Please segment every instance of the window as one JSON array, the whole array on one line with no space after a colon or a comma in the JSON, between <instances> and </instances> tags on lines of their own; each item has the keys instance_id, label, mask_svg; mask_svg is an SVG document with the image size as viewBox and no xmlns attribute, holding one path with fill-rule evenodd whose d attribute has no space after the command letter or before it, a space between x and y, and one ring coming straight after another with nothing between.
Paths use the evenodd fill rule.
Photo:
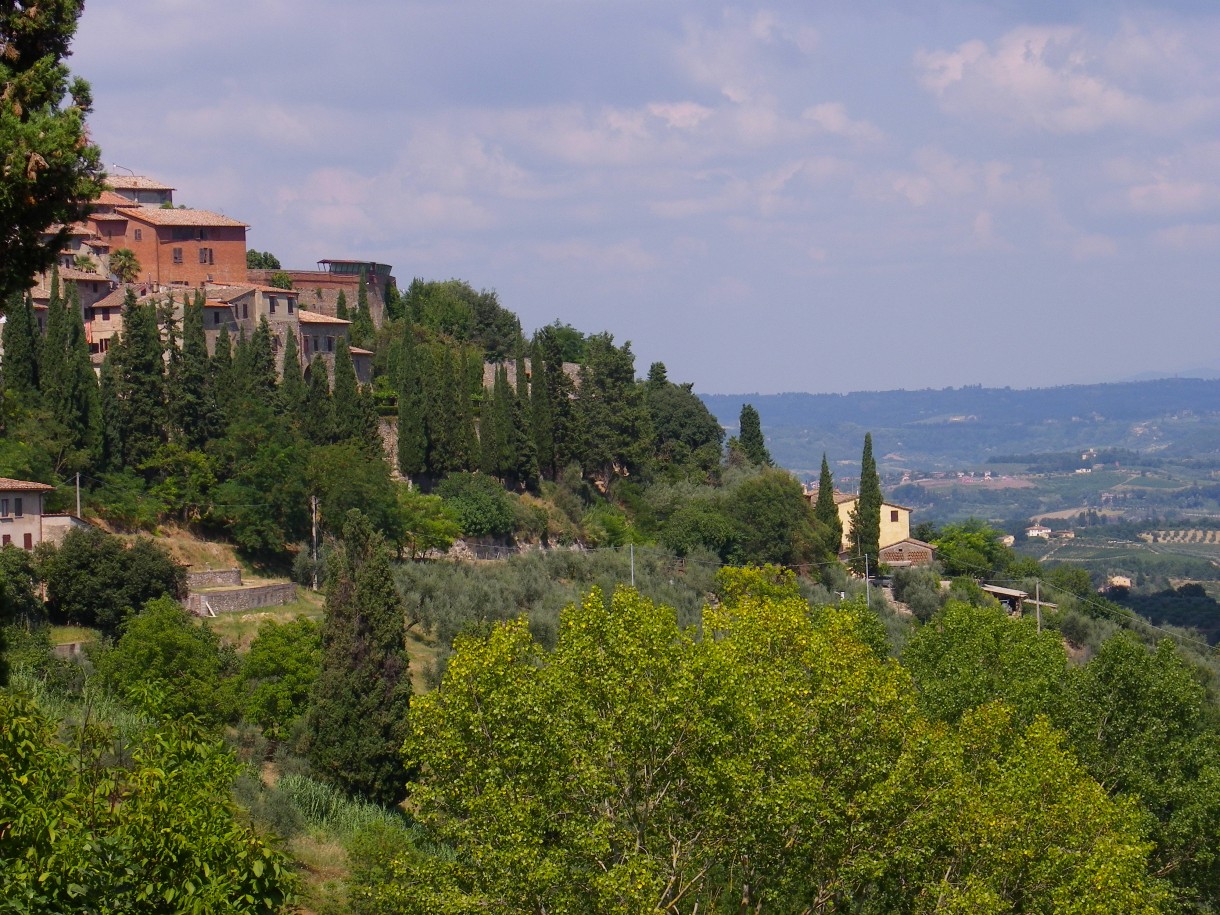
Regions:
<instances>
[{"instance_id":1,"label":"window","mask_svg":"<svg viewBox=\"0 0 1220 915\"><path fill-rule=\"evenodd\" d=\"M891 510L890 515L890 519L891 523L895 523L899 521L899 510Z\"/></svg>"},{"instance_id":2,"label":"window","mask_svg":"<svg viewBox=\"0 0 1220 915\"><path fill-rule=\"evenodd\" d=\"M315 334L312 338L313 342L313 350L315 353L320 351L319 342L319 337Z\"/></svg>"},{"instance_id":3,"label":"window","mask_svg":"<svg viewBox=\"0 0 1220 915\"><path fill-rule=\"evenodd\" d=\"M133 236L134 241L142 241L142 228L135 228Z\"/></svg>"},{"instance_id":4,"label":"window","mask_svg":"<svg viewBox=\"0 0 1220 915\"><path fill-rule=\"evenodd\" d=\"M334 351L334 346L335 340L334 336L327 336L327 352L330 353Z\"/></svg>"},{"instance_id":5,"label":"window","mask_svg":"<svg viewBox=\"0 0 1220 915\"><path fill-rule=\"evenodd\" d=\"M214 264L213 253L213 249L204 247L199 248L199 264Z\"/></svg>"},{"instance_id":6,"label":"window","mask_svg":"<svg viewBox=\"0 0 1220 915\"><path fill-rule=\"evenodd\" d=\"M11 544L11 536L7 534L2 535L2 540L0 540L0 545L7 545Z\"/></svg>"},{"instance_id":7,"label":"window","mask_svg":"<svg viewBox=\"0 0 1220 915\"><path fill-rule=\"evenodd\" d=\"M108 307L104 307L102 310L102 320L109 322L111 319L111 309Z\"/></svg>"},{"instance_id":8,"label":"window","mask_svg":"<svg viewBox=\"0 0 1220 915\"><path fill-rule=\"evenodd\" d=\"M23 498L18 497L14 499L14 515L17 517L23 517Z\"/></svg>"},{"instance_id":9,"label":"window","mask_svg":"<svg viewBox=\"0 0 1220 915\"><path fill-rule=\"evenodd\" d=\"M289 296L286 300L287 306L287 313L291 315L294 313L294 300Z\"/></svg>"},{"instance_id":10,"label":"window","mask_svg":"<svg viewBox=\"0 0 1220 915\"><path fill-rule=\"evenodd\" d=\"M24 533L23 543L24 549L28 551L32 551L33 547L33 540L32 533Z\"/></svg>"},{"instance_id":11,"label":"window","mask_svg":"<svg viewBox=\"0 0 1220 915\"><path fill-rule=\"evenodd\" d=\"M0 516L8 517L9 513L9 499L0 499Z\"/></svg>"},{"instance_id":12,"label":"window","mask_svg":"<svg viewBox=\"0 0 1220 915\"><path fill-rule=\"evenodd\" d=\"M213 322L214 326L219 326L221 322L220 321L221 316L219 310L213 310Z\"/></svg>"},{"instance_id":13,"label":"window","mask_svg":"<svg viewBox=\"0 0 1220 915\"><path fill-rule=\"evenodd\" d=\"M84 307L84 319L87 323L94 319L94 309L90 307Z\"/></svg>"},{"instance_id":14,"label":"window","mask_svg":"<svg viewBox=\"0 0 1220 915\"><path fill-rule=\"evenodd\" d=\"M249 302L242 302L242 319L249 319Z\"/></svg>"},{"instance_id":15,"label":"window","mask_svg":"<svg viewBox=\"0 0 1220 915\"><path fill-rule=\"evenodd\" d=\"M277 309L277 298L274 296L268 296L268 308L270 314L275 314Z\"/></svg>"},{"instance_id":16,"label":"window","mask_svg":"<svg viewBox=\"0 0 1220 915\"><path fill-rule=\"evenodd\" d=\"M183 264L183 249L180 247L176 247L172 249L172 259L174 264Z\"/></svg>"}]
</instances>

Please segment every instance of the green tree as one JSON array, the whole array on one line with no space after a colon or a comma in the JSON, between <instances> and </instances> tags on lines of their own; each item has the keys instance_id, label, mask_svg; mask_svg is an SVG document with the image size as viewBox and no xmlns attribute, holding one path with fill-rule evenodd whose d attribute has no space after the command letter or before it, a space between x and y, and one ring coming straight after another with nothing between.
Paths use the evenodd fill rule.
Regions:
<instances>
[{"instance_id":1,"label":"green tree","mask_svg":"<svg viewBox=\"0 0 1220 915\"><path fill-rule=\"evenodd\" d=\"M6 642L5 630L12 625L30 625L43 617L43 606L36 593L37 581L29 553L10 544L0 548L0 689L8 685L9 669L5 656Z\"/></svg>"},{"instance_id":2,"label":"green tree","mask_svg":"<svg viewBox=\"0 0 1220 915\"><path fill-rule=\"evenodd\" d=\"M315 354L310 364L306 408L301 420L301 432L309 442L315 445L329 444L335 440L335 415L326 363L320 354Z\"/></svg>"},{"instance_id":3,"label":"green tree","mask_svg":"<svg viewBox=\"0 0 1220 915\"><path fill-rule=\"evenodd\" d=\"M71 79L64 63L84 5L78 0L53 0L41 3L6 3L0 10L0 99L0 159L5 165L0 194L0 303L8 304L10 296L28 288L34 274L51 266L69 239L70 227L87 216L90 202L101 193L100 149L90 141L85 121L93 105L89 85L82 79Z\"/></svg>"},{"instance_id":4,"label":"green tree","mask_svg":"<svg viewBox=\"0 0 1220 915\"><path fill-rule=\"evenodd\" d=\"M184 301L183 312L181 365L168 396L174 416L174 423L188 447L199 449L219 432L219 416L215 389L210 368L204 324L204 296L200 289L189 303Z\"/></svg>"},{"instance_id":5,"label":"green tree","mask_svg":"<svg viewBox=\"0 0 1220 915\"><path fill-rule=\"evenodd\" d=\"M587 340L585 362L581 365L577 393L575 423L577 428L576 455L586 474L606 484L614 477L639 474L644 470L651 455L652 429L643 389L634 378L634 359L629 342L617 348L610 333L593 335Z\"/></svg>"},{"instance_id":6,"label":"green tree","mask_svg":"<svg viewBox=\"0 0 1220 915\"><path fill-rule=\"evenodd\" d=\"M137 281L142 268L137 256L131 248L117 248L109 255L110 273L124 283L133 283Z\"/></svg>"},{"instance_id":7,"label":"green tree","mask_svg":"<svg viewBox=\"0 0 1220 915\"><path fill-rule=\"evenodd\" d=\"M404 328L401 343L396 384L398 394L397 457L399 471L409 479L426 472L427 440L421 373L420 354L416 346L414 327L408 322Z\"/></svg>"},{"instance_id":8,"label":"green tree","mask_svg":"<svg viewBox=\"0 0 1220 915\"><path fill-rule=\"evenodd\" d=\"M314 686L308 722L310 760L316 772L346 791L388 805L403 797L406 774L399 752L406 735L411 689L405 641L404 615L383 542L360 513L353 510L344 526L343 537L330 553L328 564L326 617L323 630L323 659L321 672Z\"/></svg>"},{"instance_id":9,"label":"green tree","mask_svg":"<svg viewBox=\"0 0 1220 915\"><path fill-rule=\"evenodd\" d=\"M674 613L622 588L607 602L598 591L563 613L557 647L548 653L532 640L524 618L458 641L441 687L414 703L405 757L420 773L412 789L412 810L431 838L455 850L451 855L395 861L384 885L353 887L358 910L405 912L864 912L999 911L1162 912L1163 888L1147 874L1138 816L1129 804L1115 803L1081 769L1044 721L1022 729L1003 705L988 706L953 731L920 718L903 671L862 638L859 615L830 608L816 614L781 580L759 592L751 582L703 616L704 640L678 626Z\"/></svg>"},{"instance_id":10,"label":"green tree","mask_svg":"<svg viewBox=\"0 0 1220 915\"><path fill-rule=\"evenodd\" d=\"M33 913L86 912L102 915L155 915L166 912L230 912L239 915L273 915L291 904L295 882L286 859L239 819L231 799L232 784L241 767L220 742L207 737L192 720L168 722L127 735L116 758L113 730L91 723L73 729L70 746L60 742L56 733L64 724L50 718L27 697L0 690L0 820L7 825L0 849L0 897L8 911Z\"/></svg>"},{"instance_id":11,"label":"green tree","mask_svg":"<svg viewBox=\"0 0 1220 915\"><path fill-rule=\"evenodd\" d=\"M877 468L873 454L871 433L866 433L862 457L860 485L856 503L849 516L851 557L850 564L855 571L863 572L867 561L869 570L875 569L879 563L880 539L880 519L883 500Z\"/></svg>"},{"instance_id":12,"label":"green tree","mask_svg":"<svg viewBox=\"0 0 1220 915\"><path fill-rule=\"evenodd\" d=\"M263 252L253 249L248 249L246 255L247 269L280 270L282 265L278 258L269 251Z\"/></svg>"},{"instance_id":13,"label":"green tree","mask_svg":"<svg viewBox=\"0 0 1220 915\"><path fill-rule=\"evenodd\" d=\"M672 470L671 476L680 478L690 472L698 478L707 479L719 466L725 433L723 428L695 393L690 383L678 385L668 381L663 363L656 363L650 368L649 379L644 389L654 435L655 459L662 470Z\"/></svg>"},{"instance_id":14,"label":"green tree","mask_svg":"<svg viewBox=\"0 0 1220 915\"><path fill-rule=\"evenodd\" d=\"M291 732L295 724L307 713L310 693L321 669L322 653L321 626L306 617L299 617L283 624L270 620L261 624L241 667L240 680L243 713L246 718L257 723L269 739L284 740Z\"/></svg>"},{"instance_id":15,"label":"green tree","mask_svg":"<svg viewBox=\"0 0 1220 915\"><path fill-rule=\"evenodd\" d=\"M352 323L349 330L352 345L366 347L371 344L376 334L369 303L367 276L364 270L360 272L357 293L357 303L355 313L352 317Z\"/></svg>"},{"instance_id":16,"label":"green tree","mask_svg":"<svg viewBox=\"0 0 1220 915\"><path fill-rule=\"evenodd\" d=\"M446 502L461 527L463 533L469 536L504 536L512 533L515 521L510 497L494 479L483 474L455 473L447 476L438 486L437 492Z\"/></svg>"},{"instance_id":17,"label":"green tree","mask_svg":"<svg viewBox=\"0 0 1220 915\"><path fill-rule=\"evenodd\" d=\"M371 454L362 444L349 439L335 444L315 448L310 456L308 476L311 491L319 496L322 522L327 530L338 536L351 509L359 509L371 525L391 543L401 543L403 528L396 487L391 478L389 465L380 454Z\"/></svg>"},{"instance_id":18,"label":"green tree","mask_svg":"<svg viewBox=\"0 0 1220 915\"><path fill-rule=\"evenodd\" d=\"M109 691L130 701L161 720L174 721L190 714L207 726L216 726L233 716L232 686L224 681L228 665L217 635L206 625L198 626L177 601L169 596L148 601L141 611L127 620L121 636L113 647L98 656L96 663L99 682Z\"/></svg>"},{"instance_id":19,"label":"green tree","mask_svg":"<svg viewBox=\"0 0 1220 915\"><path fill-rule=\"evenodd\" d=\"M913 633L903 651L903 664L910 670L919 692L921 705L932 718L956 723L968 710L1002 699L1025 725L1054 707L1060 698L1068 662L1060 635L1050 630L1039 633L1032 618L1011 619L1000 606L980 607L951 600L930 622Z\"/></svg>"},{"instance_id":20,"label":"green tree","mask_svg":"<svg viewBox=\"0 0 1220 915\"><path fill-rule=\"evenodd\" d=\"M941 528L933 544L937 549L937 558L941 563L947 575L989 578L1005 571L1015 558L1013 551L1001 542L1002 532L994 529L978 519L972 518L961 523L948 524Z\"/></svg>"},{"instance_id":21,"label":"green tree","mask_svg":"<svg viewBox=\"0 0 1220 915\"><path fill-rule=\"evenodd\" d=\"M165 371L164 350L157 322L155 309L151 301L140 302L129 288L123 308L123 331L118 344L111 347L110 353L115 373L115 420L118 426L116 438L120 446L118 467L137 467L147 462L167 439L168 420L165 397Z\"/></svg>"},{"instance_id":22,"label":"green tree","mask_svg":"<svg viewBox=\"0 0 1220 915\"><path fill-rule=\"evenodd\" d=\"M41 350L40 381L43 403L58 434L56 465L65 473L92 467L101 450L102 420L97 378L93 369L75 285L71 286L67 297L58 295L58 283L53 281L48 307L47 335Z\"/></svg>"},{"instance_id":23,"label":"green tree","mask_svg":"<svg viewBox=\"0 0 1220 915\"><path fill-rule=\"evenodd\" d=\"M14 292L5 304L4 311L6 318L3 328L2 345L4 357L2 366L4 387L6 391L29 400L37 396L38 390L40 335L31 297Z\"/></svg>"},{"instance_id":24,"label":"green tree","mask_svg":"<svg viewBox=\"0 0 1220 915\"><path fill-rule=\"evenodd\" d=\"M766 446L762 431L760 418L756 408L749 404L744 404L740 413L738 443L748 461L754 465L771 466L773 462L770 454Z\"/></svg>"},{"instance_id":25,"label":"green tree","mask_svg":"<svg viewBox=\"0 0 1220 915\"><path fill-rule=\"evenodd\" d=\"M404 532L404 544L411 559L419 558L431 550L447 551L455 539L462 535L462 529L453 511L440 495L426 495L415 489L400 487L398 491L399 506Z\"/></svg>"},{"instance_id":26,"label":"green tree","mask_svg":"<svg viewBox=\"0 0 1220 915\"><path fill-rule=\"evenodd\" d=\"M140 608L148 601L166 595L177 599L185 594L185 569L175 563L164 548L148 538L139 538L129 547L120 539L94 527L70 529L58 546L45 542L37 550L38 577L46 584L48 608L55 618L115 632L129 613Z\"/></svg>"},{"instance_id":27,"label":"green tree","mask_svg":"<svg viewBox=\"0 0 1220 915\"><path fill-rule=\"evenodd\" d=\"M835 497L833 479L825 452L822 459L817 496L813 509L814 518L825 528L826 533L825 550L832 555L837 555L842 548L843 527Z\"/></svg>"},{"instance_id":28,"label":"green tree","mask_svg":"<svg viewBox=\"0 0 1220 915\"><path fill-rule=\"evenodd\" d=\"M349 319L349 314L346 295L345 291L341 289L338 294L336 304L336 317L345 320Z\"/></svg>"},{"instance_id":29,"label":"green tree","mask_svg":"<svg viewBox=\"0 0 1220 915\"><path fill-rule=\"evenodd\" d=\"M732 555L735 561L742 563L773 563L786 564L819 563L825 558L820 550L826 535L821 535L799 482L786 471L768 468L742 482L728 497L726 510L735 523L735 534ZM816 577L817 569L813 568L809 571Z\"/></svg>"},{"instance_id":30,"label":"green tree","mask_svg":"<svg viewBox=\"0 0 1220 915\"><path fill-rule=\"evenodd\" d=\"M295 333L288 333L284 353L282 374L279 393L282 410L296 421L300 420L307 406L308 392L302 370L299 351Z\"/></svg>"},{"instance_id":31,"label":"green tree","mask_svg":"<svg viewBox=\"0 0 1220 915\"><path fill-rule=\"evenodd\" d=\"M1170 880L1187 910L1212 911L1220 884L1220 730L1216 725L1215 708L1192 670L1167 639L1151 651L1130 633L1122 632L1108 639L1088 665L1070 670L1062 703L1052 712L1069 737L1071 747L1088 771L1114 794L1135 799L1153 822L1151 866Z\"/></svg>"}]
</instances>

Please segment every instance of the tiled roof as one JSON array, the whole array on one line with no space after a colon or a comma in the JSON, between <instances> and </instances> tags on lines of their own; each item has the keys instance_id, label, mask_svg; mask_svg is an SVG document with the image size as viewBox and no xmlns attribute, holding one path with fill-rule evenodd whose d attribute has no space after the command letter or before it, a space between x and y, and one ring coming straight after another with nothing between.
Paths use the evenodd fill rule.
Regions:
<instances>
[{"instance_id":1,"label":"tiled roof","mask_svg":"<svg viewBox=\"0 0 1220 915\"><path fill-rule=\"evenodd\" d=\"M203 210L141 206L126 209L124 213L132 218L154 225L163 226L238 227L248 227L248 224L214 212Z\"/></svg>"},{"instance_id":2,"label":"tiled roof","mask_svg":"<svg viewBox=\"0 0 1220 915\"><path fill-rule=\"evenodd\" d=\"M256 284L251 284L250 288L266 293L274 295L300 296L298 290L286 290L282 288L273 286Z\"/></svg>"},{"instance_id":3,"label":"tiled roof","mask_svg":"<svg viewBox=\"0 0 1220 915\"><path fill-rule=\"evenodd\" d=\"M116 213L96 213L91 214L90 218L97 221L127 221L128 217L124 214Z\"/></svg>"},{"instance_id":4,"label":"tiled roof","mask_svg":"<svg viewBox=\"0 0 1220 915\"><path fill-rule=\"evenodd\" d=\"M325 324L344 325L350 325L350 321L322 314L309 311L302 309L298 309L298 318L301 323Z\"/></svg>"},{"instance_id":5,"label":"tiled roof","mask_svg":"<svg viewBox=\"0 0 1220 915\"><path fill-rule=\"evenodd\" d=\"M349 348L350 355L366 355L370 356L374 355L373 351L353 346Z\"/></svg>"},{"instance_id":6,"label":"tiled roof","mask_svg":"<svg viewBox=\"0 0 1220 915\"><path fill-rule=\"evenodd\" d=\"M205 287L205 295L211 300L228 304L249 294L254 291L254 287L249 285L234 286L210 284Z\"/></svg>"},{"instance_id":7,"label":"tiled roof","mask_svg":"<svg viewBox=\"0 0 1220 915\"><path fill-rule=\"evenodd\" d=\"M105 184L111 188L131 190L174 190L175 188L153 180L144 176L120 176L110 175L105 180Z\"/></svg>"},{"instance_id":8,"label":"tiled roof","mask_svg":"<svg viewBox=\"0 0 1220 915\"><path fill-rule=\"evenodd\" d=\"M23 491L44 492L53 490L54 487L46 484L28 481L17 480L8 478L0 478L0 491Z\"/></svg>"},{"instance_id":9,"label":"tiled roof","mask_svg":"<svg viewBox=\"0 0 1220 915\"><path fill-rule=\"evenodd\" d=\"M96 204L112 206L129 207L138 205L130 199L108 189L103 191L92 203Z\"/></svg>"}]
</instances>

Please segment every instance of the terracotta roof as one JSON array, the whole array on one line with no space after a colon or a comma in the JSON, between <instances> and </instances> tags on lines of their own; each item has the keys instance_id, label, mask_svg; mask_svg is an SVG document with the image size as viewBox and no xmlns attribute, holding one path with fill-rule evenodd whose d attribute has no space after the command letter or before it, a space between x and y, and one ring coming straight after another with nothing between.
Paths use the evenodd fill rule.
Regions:
<instances>
[{"instance_id":1,"label":"terracotta roof","mask_svg":"<svg viewBox=\"0 0 1220 915\"><path fill-rule=\"evenodd\" d=\"M77 222L66 227L68 236L82 236L87 237L93 234L92 230L82 223ZM53 235L66 228L63 224L55 223L47 227L44 233L46 235Z\"/></svg>"},{"instance_id":2,"label":"terracotta roof","mask_svg":"<svg viewBox=\"0 0 1220 915\"><path fill-rule=\"evenodd\" d=\"M266 293L277 295L282 295L299 296L298 290L286 290L282 288L273 286L256 284L251 284L250 288Z\"/></svg>"},{"instance_id":3,"label":"terracotta roof","mask_svg":"<svg viewBox=\"0 0 1220 915\"><path fill-rule=\"evenodd\" d=\"M373 351L353 346L349 348L350 355L366 355L370 356L374 355Z\"/></svg>"},{"instance_id":4,"label":"terracotta roof","mask_svg":"<svg viewBox=\"0 0 1220 915\"><path fill-rule=\"evenodd\" d=\"M300 323L350 325L350 321L323 314L313 312L302 309L298 309L298 318Z\"/></svg>"},{"instance_id":5,"label":"terracotta roof","mask_svg":"<svg viewBox=\"0 0 1220 915\"><path fill-rule=\"evenodd\" d=\"M95 213L90 216L91 219L99 221L127 221L127 217L125 214L113 213Z\"/></svg>"},{"instance_id":6,"label":"terracotta roof","mask_svg":"<svg viewBox=\"0 0 1220 915\"><path fill-rule=\"evenodd\" d=\"M28 481L17 480L8 478L0 478L0 491L23 491L44 492L53 490L54 487L46 484Z\"/></svg>"},{"instance_id":7,"label":"terracotta roof","mask_svg":"<svg viewBox=\"0 0 1220 915\"><path fill-rule=\"evenodd\" d=\"M140 206L126 209L124 213L132 218L154 225L163 226L236 227L248 227L248 224L212 211L189 209Z\"/></svg>"},{"instance_id":8,"label":"terracotta roof","mask_svg":"<svg viewBox=\"0 0 1220 915\"><path fill-rule=\"evenodd\" d=\"M144 176L117 176L111 175L106 178L104 183L111 188L137 190L175 190L175 188L153 180Z\"/></svg>"},{"instance_id":9,"label":"terracotta roof","mask_svg":"<svg viewBox=\"0 0 1220 915\"><path fill-rule=\"evenodd\" d=\"M137 204L128 198L116 193L112 190L106 189L92 202L95 204L114 206L129 207Z\"/></svg>"},{"instance_id":10,"label":"terracotta roof","mask_svg":"<svg viewBox=\"0 0 1220 915\"><path fill-rule=\"evenodd\" d=\"M205 287L205 295L211 300L228 304L249 294L254 291L254 287L248 285L234 286L210 284Z\"/></svg>"}]
</instances>

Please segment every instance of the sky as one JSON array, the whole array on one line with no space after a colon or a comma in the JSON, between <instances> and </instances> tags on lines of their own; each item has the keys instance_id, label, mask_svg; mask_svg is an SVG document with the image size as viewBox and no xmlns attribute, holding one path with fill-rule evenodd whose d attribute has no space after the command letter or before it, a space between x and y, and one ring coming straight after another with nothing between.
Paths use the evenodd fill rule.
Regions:
<instances>
[{"instance_id":1,"label":"sky","mask_svg":"<svg viewBox=\"0 0 1220 915\"><path fill-rule=\"evenodd\" d=\"M91 130L110 172L147 174L177 188L175 200L249 222L248 245L301 269L326 257L389 262L402 289L413 279L465 279L519 315L527 332L556 320L631 342L639 376L662 360L671 378L708 393L836 392L971 385L1037 387L1220 368L1220 6L1212 0L1086 0L714 3L691 0L208 0L88 0L69 65L94 86Z\"/></svg>"}]
</instances>

